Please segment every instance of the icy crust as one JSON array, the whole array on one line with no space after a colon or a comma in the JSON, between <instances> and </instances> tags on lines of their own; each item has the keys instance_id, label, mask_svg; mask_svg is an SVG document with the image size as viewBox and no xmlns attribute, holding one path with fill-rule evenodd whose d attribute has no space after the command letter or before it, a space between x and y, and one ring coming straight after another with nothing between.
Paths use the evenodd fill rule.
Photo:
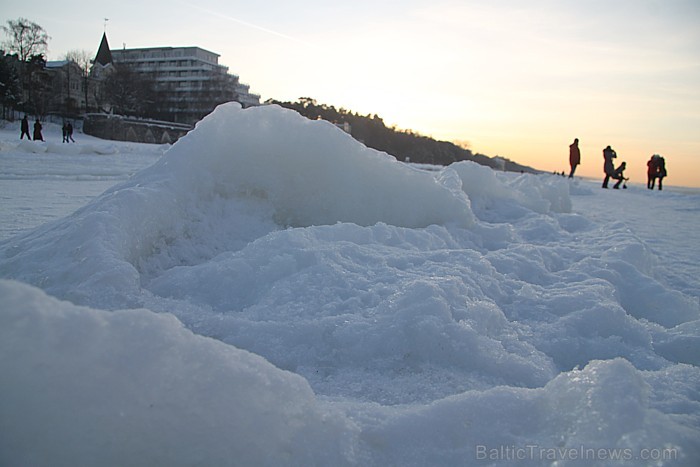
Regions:
<instances>
[{"instance_id":1,"label":"icy crust","mask_svg":"<svg viewBox=\"0 0 700 467\"><path fill-rule=\"evenodd\" d=\"M445 228L434 226L419 232L380 224L369 229L350 224L279 231L257 240L238 252L223 254L202 265L173 268L152 281L147 288L155 294L196 305L198 311L179 315L185 322L194 325L198 331L260 354L279 366L303 374L321 394L345 396L391 404L432 400L470 388L504 384L533 387L544 384L556 374L551 359L519 336L519 324L510 323L490 294L499 293L492 266L474 251L455 248L455 241Z\"/></svg>"},{"instance_id":2,"label":"icy crust","mask_svg":"<svg viewBox=\"0 0 700 467\"><path fill-rule=\"evenodd\" d=\"M691 411L697 413L700 397L697 390L700 377L699 368L678 364L666 371L640 372L622 358L606 361L592 361L585 368L562 373L541 389L521 389L509 387L498 387L485 391L472 391L444 399L425 406L406 408L385 408L372 415L363 433L363 440L375 446L403 446L400 451L376 450L376 465L458 465L523 466L622 465L626 466L653 465L695 465L700 454L697 438L697 416L692 420L672 413L676 411ZM691 398L680 403L677 397L666 404L654 401L667 395L666 388L656 389L657 382L671 376Z\"/></svg>"},{"instance_id":3,"label":"icy crust","mask_svg":"<svg viewBox=\"0 0 700 467\"><path fill-rule=\"evenodd\" d=\"M699 343L681 330L697 320L697 309L690 298L665 289L617 254L638 245L634 256L644 267L639 255L651 255L632 236L623 241L623 231L602 242L606 234L595 229L577 232L579 247L560 247L515 242L507 247L482 252L472 242L480 237L469 231L457 231L438 226L415 230L379 224L371 227L341 224L273 232L235 252L224 253L200 265L171 268L145 285L154 295L190 305L193 310L176 305L178 316L193 329L262 355L276 365L303 374L319 394L357 398L388 404L426 402L470 389L502 385L540 387L561 371L585 365L591 360L624 357L641 369L659 369L668 364L667 360L692 363ZM162 306L155 302L149 308Z\"/></svg>"},{"instance_id":4,"label":"icy crust","mask_svg":"<svg viewBox=\"0 0 700 467\"><path fill-rule=\"evenodd\" d=\"M0 317L0 431L0 464L9 465L227 465L231 463L253 465L512 465L516 459L519 465L607 465L605 455L623 456L614 465L696 465L700 450L697 442L700 407L700 369L679 363L658 371L638 371L627 360L592 361L584 368L561 373L540 389L505 387L468 391L425 405L382 406L345 401L318 400L302 377L276 368L256 355L189 332L171 315L140 309L106 312L59 301L30 286L0 280L0 294L5 299ZM651 455L666 456L665 462L646 462Z\"/></svg>"},{"instance_id":5,"label":"icy crust","mask_svg":"<svg viewBox=\"0 0 700 467\"><path fill-rule=\"evenodd\" d=\"M79 307L47 296L41 291L22 284L0 281L3 310L0 314L0 370L3 375L0 394L0 465L228 465L232 462L243 465L348 465L358 436L356 426L334 411L321 408L307 383L302 377L276 369L262 358L211 339L195 335L172 316L139 309L108 312Z\"/></svg>"}]
</instances>

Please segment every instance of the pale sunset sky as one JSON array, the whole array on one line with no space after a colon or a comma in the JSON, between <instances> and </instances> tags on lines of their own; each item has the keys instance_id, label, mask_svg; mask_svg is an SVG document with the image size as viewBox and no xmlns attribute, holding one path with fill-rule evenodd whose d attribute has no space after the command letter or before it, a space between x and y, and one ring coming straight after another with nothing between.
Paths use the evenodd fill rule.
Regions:
<instances>
[{"instance_id":1,"label":"pale sunset sky","mask_svg":"<svg viewBox=\"0 0 700 467\"><path fill-rule=\"evenodd\" d=\"M631 182L646 182L646 162L654 152L665 156L669 175L664 184L700 187L700 0L357 0L350 2L267 0L70 1L38 1L30 2L3 2L0 21L24 17L41 25L51 37L48 59L62 59L67 51L78 49L96 53L105 26L111 49L165 46L198 46L220 54L219 61L264 99L295 100L302 96L364 114L378 114L388 124L447 141L467 142L472 150L492 157L497 155L546 171L568 171L568 145L579 137L583 160L576 174L602 179L602 149L609 144L618 152L617 162L626 161Z\"/></svg>"}]
</instances>

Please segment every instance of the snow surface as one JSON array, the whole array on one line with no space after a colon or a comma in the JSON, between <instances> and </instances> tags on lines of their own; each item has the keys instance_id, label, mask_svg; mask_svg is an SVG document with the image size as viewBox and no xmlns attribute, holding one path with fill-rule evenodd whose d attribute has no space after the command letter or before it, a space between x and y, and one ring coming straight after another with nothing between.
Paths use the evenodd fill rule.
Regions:
<instances>
[{"instance_id":1,"label":"snow surface","mask_svg":"<svg viewBox=\"0 0 700 467\"><path fill-rule=\"evenodd\" d=\"M468 162L424 171L361 145L329 123L309 120L273 105L248 109L226 103L172 147L105 142L79 134L76 145L19 141L16 124L0 131L0 278L0 465L514 465L697 465L700 460L700 277L700 193L690 190L649 191L633 184L628 190L601 190L598 183L547 175L507 174ZM47 140L61 141L56 128L47 124Z\"/></svg>"}]
</instances>

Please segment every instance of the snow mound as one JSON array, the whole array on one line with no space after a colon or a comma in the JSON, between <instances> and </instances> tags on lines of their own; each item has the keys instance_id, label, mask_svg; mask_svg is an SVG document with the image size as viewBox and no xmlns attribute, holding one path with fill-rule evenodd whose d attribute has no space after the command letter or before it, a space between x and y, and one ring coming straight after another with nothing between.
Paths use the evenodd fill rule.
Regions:
<instances>
[{"instance_id":1,"label":"snow mound","mask_svg":"<svg viewBox=\"0 0 700 467\"><path fill-rule=\"evenodd\" d=\"M33 153L38 154L47 152L47 144L43 142L37 141L31 141L22 139L15 148L23 152L29 153Z\"/></svg>"},{"instance_id":2,"label":"snow mound","mask_svg":"<svg viewBox=\"0 0 700 467\"><path fill-rule=\"evenodd\" d=\"M408 167L385 154L368 149L332 125L319 121L310 121L293 112L274 106L255 108L242 111L238 103L224 104L197 125L196 129L176 143L161 160L129 181L116 186L46 235L52 238L46 247L66 256L59 271L42 273L42 286L51 293L81 303L91 303L88 292L97 290L100 297L132 296L138 293L139 272L154 255L162 257L171 246L182 247L166 266L203 261L220 252L238 249L258 237L278 228L350 222L366 226L379 222L409 227L423 227L433 224L452 224L467 227L475 223L468 200L462 190L445 187L429 173ZM60 291L52 286L73 283L72 292ZM6 269L18 271L17 262L25 260L18 255ZM38 247L30 237L22 242L31 249ZM37 284L30 276L16 275L18 279Z\"/></svg>"},{"instance_id":3,"label":"snow mound","mask_svg":"<svg viewBox=\"0 0 700 467\"><path fill-rule=\"evenodd\" d=\"M197 124L196 130L186 136L171 149L163 163L178 179L192 182L188 188L227 198L256 197L269 201L275 209L274 218L278 224L286 226L304 226L350 222L362 225L371 225L378 222L407 227L419 227L450 222L465 226L471 225L474 221L465 197L459 191L447 189L429 174L399 163L389 155L367 148L328 122L309 120L292 111L275 106L265 106L242 111L236 102L221 106L212 114Z\"/></svg>"}]
</instances>

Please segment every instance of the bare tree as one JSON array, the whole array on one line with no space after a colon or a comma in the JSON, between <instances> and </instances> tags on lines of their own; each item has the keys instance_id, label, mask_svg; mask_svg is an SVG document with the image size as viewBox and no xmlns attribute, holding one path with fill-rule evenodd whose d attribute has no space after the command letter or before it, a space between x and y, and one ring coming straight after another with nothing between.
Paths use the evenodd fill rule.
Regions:
<instances>
[{"instance_id":1,"label":"bare tree","mask_svg":"<svg viewBox=\"0 0 700 467\"><path fill-rule=\"evenodd\" d=\"M48 47L48 42L51 38L41 26L31 21L24 18L20 18L16 20L8 20L6 26L2 26L2 29L10 38L4 42L5 50L11 53L17 53L20 61L27 62L32 56L39 55L45 55Z\"/></svg>"},{"instance_id":2,"label":"bare tree","mask_svg":"<svg viewBox=\"0 0 700 467\"><path fill-rule=\"evenodd\" d=\"M154 90L155 86L155 81L151 76L140 74L134 71L130 66L122 64L116 64L113 72L108 75L104 81L103 85L104 91L104 96L116 113L123 115L146 117L150 117L151 111L156 99Z\"/></svg>"},{"instance_id":3,"label":"bare tree","mask_svg":"<svg viewBox=\"0 0 700 467\"><path fill-rule=\"evenodd\" d=\"M25 99L21 99L21 106L27 111L33 111L40 112L44 106L42 102L43 91L46 84L43 74L43 68L45 64L45 56L50 38L41 26L22 17L16 20L8 20L6 25L0 27L9 38L2 43L9 53L17 55L19 63L18 69Z\"/></svg>"}]
</instances>

